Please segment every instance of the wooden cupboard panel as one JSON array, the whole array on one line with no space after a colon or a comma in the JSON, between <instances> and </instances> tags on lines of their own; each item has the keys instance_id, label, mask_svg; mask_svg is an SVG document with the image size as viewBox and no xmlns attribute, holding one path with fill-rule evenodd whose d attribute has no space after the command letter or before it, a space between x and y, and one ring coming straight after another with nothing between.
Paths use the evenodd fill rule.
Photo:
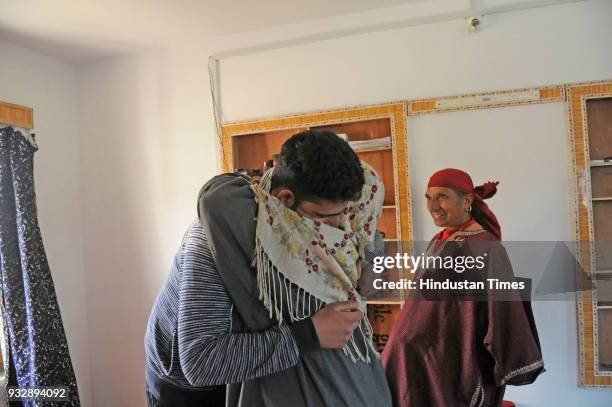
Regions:
<instances>
[{"instance_id":1,"label":"wooden cupboard panel","mask_svg":"<svg viewBox=\"0 0 612 407\"><path fill-rule=\"evenodd\" d=\"M383 233L385 239L397 239L397 227L396 208L384 208L377 222L377 229Z\"/></svg>"},{"instance_id":2,"label":"wooden cupboard panel","mask_svg":"<svg viewBox=\"0 0 612 407\"><path fill-rule=\"evenodd\" d=\"M595 201L593 204L593 217L595 244L595 252L596 270L612 270L612 201Z\"/></svg>"},{"instance_id":3,"label":"wooden cupboard panel","mask_svg":"<svg viewBox=\"0 0 612 407\"><path fill-rule=\"evenodd\" d=\"M395 302L399 303L404 300L406 291L398 288L390 289L383 283L392 282L399 282L405 279L411 279L412 275L409 270L404 270L393 266L389 268L384 268L383 272L379 273L372 272L369 283L376 290L367 297L368 303ZM398 241L385 241L385 256L395 258L397 253L403 253L402 246L402 242ZM381 280L374 285L376 279ZM383 268L385 263L379 263Z\"/></svg>"},{"instance_id":4,"label":"wooden cupboard panel","mask_svg":"<svg viewBox=\"0 0 612 407\"><path fill-rule=\"evenodd\" d=\"M598 325L599 329L598 342L599 366L601 370L612 371L612 309L604 309L598 311Z\"/></svg>"},{"instance_id":5,"label":"wooden cupboard panel","mask_svg":"<svg viewBox=\"0 0 612 407\"><path fill-rule=\"evenodd\" d=\"M591 170L591 180L592 198L601 198L608 197L612 198L612 166L604 166L600 167L593 167Z\"/></svg>"},{"instance_id":6,"label":"wooden cupboard panel","mask_svg":"<svg viewBox=\"0 0 612 407\"><path fill-rule=\"evenodd\" d=\"M599 306L612 306L612 273L603 273L597 275L596 283L597 297L597 302Z\"/></svg>"},{"instance_id":7,"label":"wooden cupboard panel","mask_svg":"<svg viewBox=\"0 0 612 407\"><path fill-rule=\"evenodd\" d=\"M368 304L368 317L373 329L373 341L378 352L382 352L388 340L394 324L401 310L400 304Z\"/></svg>"},{"instance_id":8,"label":"wooden cupboard panel","mask_svg":"<svg viewBox=\"0 0 612 407\"><path fill-rule=\"evenodd\" d=\"M392 149L375 151L365 152L359 152L358 155L361 160L371 165L382 179L385 186L385 192L384 205L395 205L395 189L393 160Z\"/></svg>"},{"instance_id":9,"label":"wooden cupboard panel","mask_svg":"<svg viewBox=\"0 0 612 407\"><path fill-rule=\"evenodd\" d=\"M279 153L284 142L293 135L305 130L305 128L298 128L296 129L291 129L272 131L263 133L249 134L232 137L232 151L233 169L244 168L263 170L263 164L265 160L271 160L273 155Z\"/></svg>"},{"instance_id":10,"label":"wooden cupboard panel","mask_svg":"<svg viewBox=\"0 0 612 407\"><path fill-rule=\"evenodd\" d=\"M612 157L612 98L602 98L600 99L591 99L586 101L586 106L588 129L589 155L591 160L598 160L607 157Z\"/></svg>"}]
</instances>

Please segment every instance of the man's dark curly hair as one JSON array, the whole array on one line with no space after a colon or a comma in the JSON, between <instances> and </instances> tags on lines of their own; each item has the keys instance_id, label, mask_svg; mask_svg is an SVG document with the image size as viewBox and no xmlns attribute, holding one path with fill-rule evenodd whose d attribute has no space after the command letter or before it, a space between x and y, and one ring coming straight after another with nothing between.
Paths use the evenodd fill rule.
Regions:
<instances>
[{"instance_id":1,"label":"man's dark curly hair","mask_svg":"<svg viewBox=\"0 0 612 407\"><path fill-rule=\"evenodd\" d=\"M307 200L317 202L324 199L336 202L355 200L359 198L364 184L364 175L359 159L348 143L331 131L321 130L309 130L292 136L283 145L272 178L272 188L285 187L294 193L297 205L303 200Z\"/></svg>"}]
</instances>

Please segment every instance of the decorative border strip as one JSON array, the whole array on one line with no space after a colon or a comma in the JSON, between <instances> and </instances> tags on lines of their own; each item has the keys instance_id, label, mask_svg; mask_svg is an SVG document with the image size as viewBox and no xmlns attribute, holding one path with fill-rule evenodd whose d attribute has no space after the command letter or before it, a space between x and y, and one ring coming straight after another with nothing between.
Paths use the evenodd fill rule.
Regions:
<instances>
[{"instance_id":1,"label":"decorative border strip","mask_svg":"<svg viewBox=\"0 0 612 407\"><path fill-rule=\"evenodd\" d=\"M395 209L395 220L396 236L398 241L402 241L401 236L402 236L401 229L401 212L399 208L400 197L400 193L398 185L400 180L395 179L398 173L398 158L396 148L392 148L397 145L397 138L395 128L395 121L393 116L389 116L390 123L392 146L391 151L392 155L392 159L394 179L394 199L396 208Z\"/></svg>"},{"instance_id":2,"label":"decorative border strip","mask_svg":"<svg viewBox=\"0 0 612 407\"><path fill-rule=\"evenodd\" d=\"M594 247L588 242L594 241L593 210L591 200L590 165L588 143L588 132L586 112L586 100L612 97L612 81L593 82L567 85L568 109L570 132L570 143L575 182L575 197L576 239L579 243L578 249L580 264L585 266L587 273L592 275L595 265ZM597 362L599 353L598 348L598 313L596 305L596 291L588 295L579 291L577 298L579 351L579 386L584 387L612 387L612 372L601 372ZM582 286L589 281L580 281Z\"/></svg>"},{"instance_id":3,"label":"decorative border strip","mask_svg":"<svg viewBox=\"0 0 612 407\"><path fill-rule=\"evenodd\" d=\"M403 150L396 149L398 151L402 151L406 167L406 176L407 174L406 183L406 194L407 208L400 213L406 217L402 219L403 225L407 224L408 230L407 229L409 239L403 239L399 240L399 249L404 253L412 255L414 251L414 247L404 248L404 242L409 242L413 245L413 228L412 198L409 177L409 165L410 161L409 154L409 150L407 120L404 120L403 125L403 132L405 141ZM400 294L401 307L402 309L405 301L405 290L401 290ZM407 105L402 102L402 106L404 117L407 117ZM400 279L404 279L403 269L400 269Z\"/></svg>"},{"instance_id":4,"label":"decorative border strip","mask_svg":"<svg viewBox=\"0 0 612 407\"><path fill-rule=\"evenodd\" d=\"M530 372L536 369L544 366L544 363L542 359L537 360L537 361L530 364L514 370L510 372L502 378L501 384L504 385L510 380L517 376Z\"/></svg>"},{"instance_id":5,"label":"decorative border strip","mask_svg":"<svg viewBox=\"0 0 612 407\"><path fill-rule=\"evenodd\" d=\"M537 87L507 90L468 94L436 98L415 100L407 102L408 110L408 115L415 115L431 113L441 113L490 108L495 108L538 103L556 102L565 100L565 90L563 86L549 86L547 87Z\"/></svg>"}]
</instances>

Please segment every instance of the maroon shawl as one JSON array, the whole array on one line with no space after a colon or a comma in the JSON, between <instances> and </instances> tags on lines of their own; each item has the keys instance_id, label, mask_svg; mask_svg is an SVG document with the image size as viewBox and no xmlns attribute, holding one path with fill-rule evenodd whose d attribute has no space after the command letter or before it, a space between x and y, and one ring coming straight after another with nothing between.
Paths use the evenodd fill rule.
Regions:
<instances>
[{"instance_id":1,"label":"maroon shawl","mask_svg":"<svg viewBox=\"0 0 612 407\"><path fill-rule=\"evenodd\" d=\"M506 384L521 385L533 382L544 369L539 343L529 304L524 304L517 295L509 301L486 295L483 300L448 299L432 300L417 299L414 291L395 323L382 357L393 399L394 406L409 407L501 407ZM464 232L457 232L450 240L456 239L460 233L459 242L449 243L432 255L447 256L481 256L486 249L488 256L486 271L466 271L463 275L479 279L496 278L506 281L513 281L514 277L509 259L505 250L493 235L476 223ZM419 278L430 277L435 279L436 275L425 270L416 274ZM430 249L435 243L435 238L430 244Z\"/></svg>"}]
</instances>

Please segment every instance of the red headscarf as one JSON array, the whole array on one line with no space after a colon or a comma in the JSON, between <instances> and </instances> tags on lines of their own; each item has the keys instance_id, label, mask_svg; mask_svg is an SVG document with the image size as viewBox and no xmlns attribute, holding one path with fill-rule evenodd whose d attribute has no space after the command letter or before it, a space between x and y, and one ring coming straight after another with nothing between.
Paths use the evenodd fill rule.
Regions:
<instances>
[{"instance_id":1,"label":"red headscarf","mask_svg":"<svg viewBox=\"0 0 612 407\"><path fill-rule=\"evenodd\" d=\"M435 172L429 180L428 187L447 187L465 193L473 194L474 198L471 213L474 217L485 229L489 231L499 240L501 240L501 229L496 217L483 200L494 196L497 191L498 182L489 182L474 188L471 177L465 172L458 169L448 168Z\"/></svg>"}]
</instances>

